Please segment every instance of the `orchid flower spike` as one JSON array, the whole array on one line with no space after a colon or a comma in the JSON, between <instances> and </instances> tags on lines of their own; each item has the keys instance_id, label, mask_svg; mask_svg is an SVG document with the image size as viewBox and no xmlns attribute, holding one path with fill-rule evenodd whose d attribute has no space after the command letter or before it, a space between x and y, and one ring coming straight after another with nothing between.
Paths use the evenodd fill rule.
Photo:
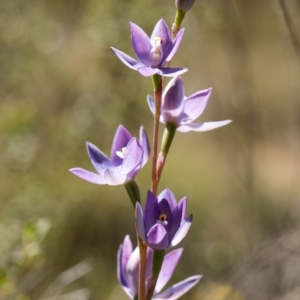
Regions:
<instances>
[{"instance_id":1,"label":"orchid flower spike","mask_svg":"<svg viewBox=\"0 0 300 300\"><path fill-rule=\"evenodd\" d=\"M211 89L202 90L197 92L189 97L185 97L184 92L184 85L181 77L175 77L170 80L163 93L162 100L160 122L167 124L170 123L176 127L178 131L183 132L196 131L200 132L212 130L225 125L226 125L232 121L228 120L213 122L208 122L194 123L192 122L201 115L205 109L211 93ZM155 114L155 105L153 97L149 95L147 97L148 104L152 113Z\"/></svg>"},{"instance_id":2,"label":"orchid flower spike","mask_svg":"<svg viewBox=\"0 0 300 300\"><path fill-rule=\"evenodd\" d=\"M168 253L164 258L160 274L159 274L154 293L152 299L161 300L175 300L179 298L197 284L202 277L199 275L192 276L174 285L162 292L161 291L170 279L180 259L183 249L177 249ZM139 267L140 261L139 248L132 249L132 244L129 236L127 235L124 239L123 244L119 246L117 262L118 279L123 289L129 297L131 299L135 299L138 294ZM152 277L152 271L153 249L148 248L146 262L146 289L147 289Z\"/></svg>"},{"instance_id":3,"label":"orchid flower spike","mask_svg":"<svg viewBox=\"0 0 300 300\"><path fill-rule=\"evenodd\" d=\"M151 191L148 191L145 207L145 211L143 212L141 205L137 202L136 211L136 225L138 234L149 247L158 250L164 250L172 246L176 246L186 235L192 223L192 215L189 215L186 219L185 217L187 200L186 197L182 198L177 205L175 197L169 189L164 189L157 198Z\"/></svg>"},{"instance_id":4,"label":"orchid flower spike","mask_svg":"<svg viewBox=\"0 0 300 300\"><path fill-rule=\"evenodd\" d=\"M81 168L74 168L69 171L82 179L95 184L121 185L133 180L139 170L147 163L150 153L150 148L148 138L145 130L142 125L140 129L140 136L139 141L129 133L127 129L120 124L115 134L111 149L111 158L109 158L100 150L94 145L90 143L87 143L87 150L91 161L97 173L90 172Z\"/></svg>"},{"instance_id":5,"label":"orchid flower spike","mask_svg":"<svg viewBox=\"0 0 300 300\"><path fill-rule=\"evenodd\" d=\"M156 74L172 77L183 73L188 70L185 68L171 68L165 67L167 63L171 61L178 49L184 33L184 29L181 29L174 40L172 40L169 29L165 21L162 19L157 22L150 38L148 36L139 26L130 22L131 40L133 48L138 60L131 57L119 50L111 47L112 50L123 63L130 68L136 70L142 75L147 77Z\"/></svg>"}]
</instances>

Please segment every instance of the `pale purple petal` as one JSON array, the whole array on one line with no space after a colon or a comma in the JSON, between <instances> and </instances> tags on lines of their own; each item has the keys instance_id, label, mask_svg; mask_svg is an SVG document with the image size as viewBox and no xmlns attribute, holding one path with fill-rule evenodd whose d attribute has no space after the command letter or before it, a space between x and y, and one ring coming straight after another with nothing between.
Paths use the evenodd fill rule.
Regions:
<instances>
[{"instance_id":1,"label":"pale purple petal","mask_svg":"<svg viewBox=\"0 0 300 300\"><path fill-rule=\"evenodd\" d=\"M127 277L126 266L123 267L122 264L123 249L123 245L120 245L117 256L117 276L122 288L131 299L132 297L132 295L129 287L128 286Z\"/></svg>"},{"instance_id":2,"label":"pale purple petal","mask_svg":"<svg viewBox=\"0 0 300 300\"><path fill-rule=\"evenodd\" d=\"M177 205L176 199L174 195L171 191L172 190L166 189L162 191L158 196L158 201L159 203L162 199L166 199L167 200L172 211L174 210L174 209Z\"/></svg>"},{"instance_id":3,"label":"pale purple petal","mask_svg":"<svg viewBox=\"0 0 300 300\"><path fill-rule=\"evenodd\" d=\"M80 178L86 181L96 184L106 184L106 179L98 174L85 170L81 168L73 168L69 170L69 171Z\"/></svg>"},{"instance_id":4,"label":"pale purple petal","mask_svg":"<svg viewBox=\"0 0 300 300\"><path fill-rule=\"evenodd\" d=\"M167 232L164 226L160 224L156 224L148 231L147 236L147 244L151 247L158 250L163 250L167 248L169 244L169 241Z\"/></svg>"},{"instance_id":5,"label":"pale purple petal","mask_svg":"<svg viewBox=\"0 0 300 300\"><path fill-rule=\"evenodd\" d=\"M171 217L169 219L167 226L166 225L168 232L169 240L171 241L177 232L179 230L182 223L181 219L182 219L181 211L179 210L177 206L176 206L172 213Z\"/></svg>"},{"instance_id":6,"label":"pale purple petal","mask_svg":"<svg viewBox=\"0 0 300 300\"><path fill-rule=\"evenodd\" d=\"M139 249L137 246L134 251L132 253L128 261L126 270L127 274L128 286L130 290L133 297L135 297L138 293L138 284L139 272L140 258Z\"/></svg>"},{"instance_id":7,"label":"pale purple petal","mask_svg":"<svg viewBox=\"0 0 300 300\"><path fill-rule=\"evenodd\" d=\"M118 185L123 184L131 178L126 177L128 176L124 174L123 174L118 171L116 171L112 169L107 169L104 173L104 177L108 185Z\"/></svg>"},{"instance_id":8,"label":"pale purple petal","mask_svg":"<svg viewBox=\"0 0 300 300\"><path fill-rule=\"evenodd\" d=\"M171 47L173 43L171 38L170 31L167 24L166 23L163 19L160 19L155 26L151 36L151 40L156 37L160 37L162 40L162 45L163 53L168 52L170 51L170 47ZM164 55L165 57L165 54Z\"/></svg>"},{"instance_id":9,"label":"pale purple petal","mask_svg":"<svg viewBox=\"0 0 300 300\"><path fill-rule=\"evenodd\" d=\"M118 256L118 269L117 267L118 273L118 278L122 286L126 293L130 295L130 289L128 289L127 269L126 271L128 261L132 253L132 244L129 235L126 235L123 244L119 247Z\"/></svg>"},{"instance_id":10,"label":"pale purple petal","mask_svg":"<svg viewBox=\"0 0 300 300\"><path fill-rule=\"evenodd\" d=\"M167 62L171 61L173 57L176 53L177 52L179 47L184 33L184 29L181 29L177 34L175 40L173 42L173 47L169 54L168 55L165 59L166 63Z\"/></svg>"},{"instance_id":11,"label":"pale purple petal","mask_svg":"<svg viewBox=\"0 0 300 300\"><path fill-rule=\"evenodd\" d=\"M184 113L186 116L187 121L192 121L199 117L201 115L205 108L209 99L212 90L210 87L209 89L200 91L188 97L184 102Z\"/></svg>"},{"instance_id":12,"label":"pale purple petal","mask_svg":"<svg viewBox=\"0 0 300 300\"><path fill-rule=\"evenodd\" d=\"M168 218L169 220L172 214L172 211L171 211L169 203L167 199L163 199L159 202L160 214L165 214Z\"/></svg>"},{"instance_id":13,"label":"pale purple petal","mask_svg":"<svg viewBox=\"0 0 300 300\"><path fill-rule=\"evenodd\" d=\"M161 72L159 69L155 68L153 68L145 66L142 65L142 66L136 69L142 76L148 77Z\"/></svg>"},{"instance_id":14,"label":"pale purple petal","mask_svg":"<svg viewBox=\"0 0 300 300\"><path fill-rule=\"evenodd\" d=\"M140 130L139 141L143 151L143 154L141 167L143 167L147 162L149 158L150 154L150 147L149 142L145 128L142 126L141 125Z\"/></svg>"},{"instance_id":15,"label":"pale purple petal","mask_svg":"<svg viewBox=\"0 0 300 300\"><path fill-rule=\"evenodd\" d=\"M185 124L178 127L177 130L181 132L187 132L191 131L202 132L212 130L226 125L232 122L231 120L224 120L226 121L209 122L197 123Z\"/></svg>"},{"instance_id":16,"label":"pale purple petal","mask_svg":"<svg viewBox=\"0 0 300 300\"><path fill-rule=\"evenodd\" d=\"M136 207L136 226L138 234L143 241L146 241L145 231L144 222L143 211L141 206L140 203L137 202Z\"/></svg>"},{"instance_id":17,"label":"pale purple petal","mask_svg":"<svg viewBox=\"0 0 300 300\"><path fill-rule=\"evenodd\" d=\"M160 211L157 199L155 195L150 191L148 191L147 196L147 198L145 206L144 219L145 228L146 234L154 224L156 224L157 221L160 214Z\"/></svg>"},{"instance_id":18,"label":"pale purple petal","mask_svg":"<svg viewBox=\"0 0 300 300\"><path fill-rule=\"evenodd\" d=\"M178 125L179 125L181 118L182 113L184 106L184 87L182 79L179 77L174 77L167 85L164 92L162 96L162 108L161 106L163 119L165 123L172 122Z\"/></svg>"},{"instance_id":19,"label":"pale purple petal","mask_svg":"<svg viewBox=\"0 0 300 300\"><path fill-rule=\"evenodd\" d=\"M180 75L188 71L188 69L186 68L160 68L157 73L158 74L162 76L169 77L179 76Z\"/></svg>"},{"instance_id":20,"label":"pale purple petal","mask_svg":"<svg viewBox=\"0 0 300 300\"><path fill-rule=\"evenodd\" d=\"M114 137L111 149L111 160L113 165L116 166L120 165L123 163L123 159L118 156L117 153L117 152L122 151L122 148L127 147L127 145L131 139L133 137L132 136L129 132L123 125L119 125L114 136Z\"/></svg>"},{"instance_id":21,"label":"pale purple petal","mask_svg":"<svg viewBox=\"0 0 300 300\"><path fill-rule=\"evenodd\" d=\"M88 143L87 141L86 145L88 154L90 158L93 165L99 174L102 176L104 175L104 171L111 166L111 162L109 158L99 149L94 145L92 143Z\"/></svg>"},{"instance_id":22,"label":"pale purple petal","mask_svg":"<svg viewBox=\"0 0 300 300\"><path fill-rule=\"evenodd\" d=\"M119 50L115 48L111 47L111 49L120 60L127 66L132 69L137 70L144 66L145 65L136 60L130 56Z\"/></svg>"},{"instance_id":23,"label":"pale purple petal","mask_svg":"<svg viewBox=\"0 0 300 300\"><path fill-rule=\"evenodd\" d=\"M164 260L159 275L155 289L155 294L160 292L164 287L170 279L177 265L182 254L183 249L182 248L171 251L164 258Z\"/></svg>"},{"instance_id":24,"label":"pale purple petal","mask_svg":"<svg viewBox=\"0 0 300 300\"><path fill-rule=\"evenodd\" d=\"M192 215L189 215L182 224L181 226L173 238L171 242L171 246L175 246L181 242L182 240L186 235L192 223Z\"/></svg>"},{"instance_id":25,"label":"pale purple petal","mask_svg":"<svg viewBox=\"0 0 300 300\"><path fill-rule=\"evenodd\" d=\"M136 169L136 167L140 165L142 160L143 151L141 147L136 138L132 138L127 145L121 168L121 172L122 174L126 174L128 177L133 178L136 174L138 170L137 169L135 172L131 172Z\"/></svg>"},{"instance_id":26,"label":"pale purple petal","mask_svg":"<svg viewBox=\"0 0 300 300\"><path fill-rule=\"evenodd\" d=\"M153 115L154 113L155 115L155 105L154 98L152 96L148 95L147 96L147 102L150 109Z\"/></svg>"},{"instance_id":27,"label":"pale purple petal","mask_svg":"<svg viewBox=\"0 0 300 300\"><path fill-rule=\"evenodd\" d=\"M197 275L190 277L174 285L160 294L156 295L153 296L152 299L159 300L176 300L186 293L193 287L197 284L202 277L201 275Z\"/></svg>"},{"instance_id":28,"label":"pale purple petal","mask_svg":"<svg viewBox=\"0 0 300 300\"><path fill-rule=\"evenodd\" d=\"M186 213L187 199L186 197L183 197L179 202L177 206L178 209L181 215L181 222L183 222L185 218Z\"/></svg>"},{"instance_id":29,"label":"pale purple petal","mask_svg":"<svg viewBox=\"0 0 300 300\"><path fill-rule=\"evenodd\" d=\"M125 269L122 263L123 245L120 245L118 250L117 257L117 276L119 281L122 286L126 286L126 281L124 277L126 276Z\"/></svg>"},{"instance_id":30,"label":"pale purple petal","mask_svg":"<svg viewBox=\"0 0 300 300\"><path fill-rule=\"evenodd\" d=\"M130 235L126 235L124 239L124 241L122 245L123 246L122 249L121 266L123 273L126 269L127 264L130 256L131 256L133 249L131 240L129 236Z\"/></svg>"},{"instance_id":31,"label":"pale purple petal","mask_svg":"<svg viewBox=\"0 0 300 300\"><path fill-rule=\"evenodd\" d=\"M137 25L133 23L130 23L131 39L132 45L136 55L141 62L146 66L150 66L149 55L152 46L151 45L150 40L147 34Z\"/></svg>"}]
</instances>

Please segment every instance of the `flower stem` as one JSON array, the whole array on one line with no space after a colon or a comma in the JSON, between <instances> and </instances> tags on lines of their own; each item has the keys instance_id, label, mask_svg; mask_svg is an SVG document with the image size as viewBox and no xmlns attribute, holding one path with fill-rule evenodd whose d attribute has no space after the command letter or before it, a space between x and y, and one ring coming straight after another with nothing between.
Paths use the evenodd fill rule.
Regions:
<instances>
[{"instance_id":1,"label":"flower stem","mask_svg":"<svg viewBox=\"0 0 300 300\"><path fill-rule=\"evenodd\" d=\"M152 76L153 85L154 89L154 96L155 106L154 121L153 142L153 152L152 171L152 175L151 190L155 195L157 194L157 190L159 178L158 179L156 169L157 161L157 157L158 139L159 121L161 112L161 108L162 86L162 79L160 75L156 74Z\"/></svg>"},{"instance_id":2,"label":"flower stem","mask_svg":"<svg viewBox=\"0 0 300 300\"><path fill-rule=\"evenodd\" d=\"M152 274L152 278L148 288L146 299L147 300L151 300L155 289L156 284L161 268L164 258L165 254L165 251L159 250L155 250L153 254Z\"/></svg>"},{"instance_id":3,"label":"flower stem","mask_svg":"<svg viewBox=\"0 0 300 300\"><path fill-rule=\"evenodd\" d=\"M147 251L147 247L146 243L144 243L142 239L138 236L138 244L140 256L139 276L139 290L138 295L139 295L138 299L141 300L145 300L146 292L145 286L146 276L146 263Z\"/></svg>"},{"instance_id":4,"label":"flower stem","mask_svg":"<svg viewBox=\"0 0 300 300\"><path fill-rule=\"evenodd\" d=\"M177 129L176 125L172 123L167 123L166 126L163 136L161 150L158 157L157 161L157 165L156 167L157 171L157 175L158 179L159 180L164 166L166 161L167 156L173 140Z\"/></svg>"},{"instance_id":5,"label":"flower stem","mask_svg":"<svg viewBox=\"0 0 300 300\"><path fill-rule=\"evenodd\" d=\"M180 9L177 9L175 17L175 20L172 26L172 32L171 30L172 39L174 40L177 34L181 27L181 24L185 16L185 12Z\"/></svg>"}]
</instances>

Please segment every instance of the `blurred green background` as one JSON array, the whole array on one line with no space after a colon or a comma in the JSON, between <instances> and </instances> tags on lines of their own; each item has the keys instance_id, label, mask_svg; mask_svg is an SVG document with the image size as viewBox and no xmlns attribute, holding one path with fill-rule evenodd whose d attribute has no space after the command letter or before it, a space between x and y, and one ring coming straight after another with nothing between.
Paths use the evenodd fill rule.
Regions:
<instances>
[{"instance_id":1,"label":"blurred green background","mask_svg":"<svg viewBox=\"0 0 300 300\"><path fill-rule=\"evenodd\" d=\"M162 17L171 25L175 14L174 1L150 0L30 0L0 1L0 276L0 299L36 300L49 299L107 300L126 299L125 293L119 288L116 276L116 252L126 233L135 241L132 206L123 187L98 186L82 181L67 171L74 166L93 170L86 152L85 141L91 141L108 154L116 127L121 123L136 136L142 122L151 137L152 117L146 103L146 94L152 94L151 80L126 67L114 56L109 47L113 46L133 56L129 35L129 21L136 23L150 35L156 22ZM232 124L211 132L201 133L177 134L164 171L159 190L169 187L179 199L186 195L189 201L188 212L194 214L193 226L182 244L185 250L172 280L176 282L194 274L203 274L205 278L184 299L272 299L283 300L298 299L300 292L300 230L300 168L300 62L293 47L281 7L277 0L202 0L197 0L183 22L186 32L181 46L171 65L189 68L189 72L183 75L187 95L213 86L213 92L206 110L201 117L202 121L233 119ZM300 29L300 1L285 1L295 29ZM143 196L150 187L150 162L136 178Z\"/></svg>"}]
</instances>

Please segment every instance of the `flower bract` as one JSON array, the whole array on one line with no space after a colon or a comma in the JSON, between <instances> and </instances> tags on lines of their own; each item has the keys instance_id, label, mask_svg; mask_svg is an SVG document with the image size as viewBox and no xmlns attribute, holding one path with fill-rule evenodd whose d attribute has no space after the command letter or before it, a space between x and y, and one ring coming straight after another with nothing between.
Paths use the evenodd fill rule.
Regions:
<instances>
[{"instance_id":1,"label":"flower bract","mask_svg":"<svg viewBox=\"0 0 300 300\"><path fill-rule=\"evenodd\" d=\"M187 201L186 197L182 198L177 204L175 197L169 189L164 189L157 198L151 191L148 191L145 207L145 211L143 212L141 205L137 202L136 213L137 230L139 235L147 244L150 247L157 250L164 250L171 246L176 246L186 235L192 223L192 214L185 218L186 207Z\"/></svg>"},{"instance_id":2,"label":"flower bract","mask_svg":"<svg viewBox=\"0 0 300 300\"><path fill-rule=\"evenodd\" d=\"M174 285L162 292L161 291L165 286L171 277L181 256L183 249L177 249L168 253L164 258L160 272L152 299L161 300L175 300L179 298L197 284L202 277L199 275L192 276ZM128 235L124 239L123 244L119 247L117 261L118 279L123 289L130 298L133 299L138 295L138 281L140 258L138 247L133 250L130 238ZM147 251L146 272L146 290L151 280L152 274L152 270L153 250L149 247Z\"/></svg>"},{"instance_id":3,"label":"flower bract","mask_svg":"<svg viewBox=\"0 0 300 300\"><path fill-rule=\"evenodd\" d=\"M175 125L178 131L182 132L197 131L199 132L211 130L228 124L232 120L228 120L213 122L208 122L194 123L192 122L201 115L205 109L211 93L211 89L201 90L188 97L185 97L184 92L184 85L181 77L173 77L167 85L163 93L162 98L161 112L160 121L166 124L170 123ZM147 99L149 107L153 114L155 113L155 105L153 97L148 95Z\"/></svg>"},{"instance_id":4,"label":"flower bract","mask_svg":"<svg viewBox=\"0 0 300 300\"><path fill-rule=\"evenodd\" d=\"M111 158L107 157L104 153L91 143L87 143L87 150L91 161L97 173L92 172L79 168L70 169L70 172L87 181L96 184L120 185L133 180L138 172L146 163L150 154L150 148L148 138L145 129L141 125L139 141L129 133L127 129L120 124L115 134L111 149Z\"/></svg>"},{"instance_id":5,"label":"flower bract","mask_svg":"<svg viewBox=\"0 0 300 300\"><path fill-rule=\"evenodd\" d=\"M194 2L194 0L175 0L175 4L176 8L181 10L185 12L186 12L193 6Z\"/></svg>"},{"instance_id":6,"label":"flower bract","mask_svg":"<svg viewBox=\"0 0 300 300\"><path fill-rule=\"evenodd\" d=\"M130 23L131 39L133 49L138 59L137 60L133 58L121 51L112 47L111 48L112 50L123 63L130 68L137 71L144 76L151 76L155 74L158 74L162 76L168 76L172 77L183 73L188 70L185 68L172 68L166 67L166 64L171 61L178 49L184 33L184 29L181 29L174 40L172 40L169 29L165 21L162 19L157 22L150 38L148 36L139 26L133 23Z\"/></svg>"}]
</instances>

